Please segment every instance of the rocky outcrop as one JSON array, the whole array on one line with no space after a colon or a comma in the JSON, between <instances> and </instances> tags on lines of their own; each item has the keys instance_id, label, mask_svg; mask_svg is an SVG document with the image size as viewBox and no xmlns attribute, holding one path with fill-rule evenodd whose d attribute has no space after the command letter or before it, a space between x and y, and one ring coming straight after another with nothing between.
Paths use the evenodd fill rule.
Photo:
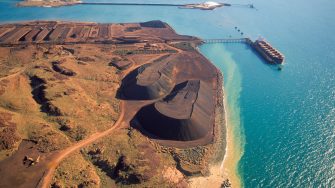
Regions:
<instances>
[{"instance_id":1,"label":"rocky outcrop","mask_svg":"<svg viewBox=\"0 0 335 188\"><path fill-rule=\"evenodd\" d=\"M87 62L95 62L95 59L91 57L78 57L77 59L78 61Z\"/></svg>"},{"instance_id":2,"label":"rocky outcrop","mask_svg":"<svg viewBox=\"0 0 335 188\"><path fill-rule=\"evenodd\" d=\"M132 62L125 58L120 58L114 57L109 64L109 66L113 66L120 70L124 70L129 68L129 67L133 65L133 63Z\"/></svg>"},{"instance_id":3,"label":"rocky outcrop","mask_svg":"<svg viewBox=\"0 0 335 188\"><path fill-rule=\"evenodd\" d=\"M12 127L14 126L10 127L6 127L0 131L0 151L2 150L13 149L17 142L21 140L21 139L17 131L16 127Z\"/></svg>"},{"instance_id":4,"label":"rocky outcrop","mask_svg":"<svg viewBox=\"0 0 335 188\"><path fill-rule=\"evenodd\" d=\"M114 178L115 178L117 182L119 182L123 184L136 184L141 182L141 174L136 173L135 167L133 166L126 156L121 156L118 161L117 165L115 166L114 173Z\"/></svg>"},{"instance_id":5,"label":"rocky outcrop","mask_svg":"<svg viewBox=\"0 0 335 188\"><path fill-rule=\"evenodd\" d=\"M33 98L40 106L41 111L46 113L49 115L53 116L57 116L62 115L62 114L59 108L52 104L52 102L47 99L46 96L45 92L46 88L46 82L45 80L40 78L37 76L31 76L30 79L30 86L31 84Z\"/></svg>"},{"instance_id":6,"label":"rocky outcrop","mask_svg":"<svg viewBox=\"0 0 335 188\"><path fill-rule=\"evenodd\" d=\"M53 62L52 61L52 66L53 70L61 74L68 76L74 76L77 74L72 70L67 68L61 65L61 63L57 61Z\"/></svg>"}]
</instances>

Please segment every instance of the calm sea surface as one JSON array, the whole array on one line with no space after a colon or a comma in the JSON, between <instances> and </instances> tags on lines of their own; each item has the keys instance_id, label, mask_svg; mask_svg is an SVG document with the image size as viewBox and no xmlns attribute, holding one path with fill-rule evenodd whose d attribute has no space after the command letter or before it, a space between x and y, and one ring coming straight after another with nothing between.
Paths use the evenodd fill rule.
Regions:
<instances>
[{"instance_id":1,"label":"calm sea surface","mask_svg":"<svg viewBox=\"0 0 335 188\"><path fill-rule=\"evenodd\" d=\"M241 35L234 29L235 25L248 36L255 40L258 36L263 36L286 55L286 64L281 72L274 67L267 65L247 46L242 44L208 44L201 47L201 52L223 71L225 79L225 92L232 121L241 135L237 139L243 149L243 155L238 167L244 187L335 187L335 36L335 1L331 0L308 1L302 0L230 0L231 3L253 3L258 10L241 7L230 7L209 11L179 9L175 7L98 6L90 6L84 5L56 8L15 8L15 1L1 0L0 5L0 22L9 22L27 20L66 20L108 22L136 22L160 19L170 24L178 33L198 36L204 38L216 38L237 37ZM200 1L181 0L157 1L144 1L157 3L162 2L179 3ZM142 2L137 0L128 2Z\"/></svg>"}]
</instances>

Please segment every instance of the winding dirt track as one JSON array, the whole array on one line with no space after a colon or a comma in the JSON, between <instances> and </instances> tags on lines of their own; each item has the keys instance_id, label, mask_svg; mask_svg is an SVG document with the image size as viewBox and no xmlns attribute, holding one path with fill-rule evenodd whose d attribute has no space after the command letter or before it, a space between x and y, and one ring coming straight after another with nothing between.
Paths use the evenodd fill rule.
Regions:
<instances>
[{"instance_id":1,"label":"winding dirt track","mask_svg":"<svg viewBox=\"0 0 335 188\"><path fill-rule=\"evenodd\" d=\"M21 70L17 72L7 76L3 77L0 78L0 81L7 79L9 79L21 74L22 73L26 70L24 69L22 70Z\"/></svg>"},{"instance_id":2,"label":"winding dirt track","mask_svg":"<svg viewBox=\"0 0 335 188\"><path fill-rule=\"evenodd\" d=\"M116 129L119 128L123 120L125 112L124 107L124 103L122 100L120 106L121 112L119 118L111 128L103 132L93 134L88 138L77 143L58 153L48 165L48 169L45 171L44 176L41 181L38 187L44 188L48 188L49 187L54 173L57 167L64 158L68 156L68 155L85 146L105 136L106 136L112 132Z\"/></svg>"}]
</instances>

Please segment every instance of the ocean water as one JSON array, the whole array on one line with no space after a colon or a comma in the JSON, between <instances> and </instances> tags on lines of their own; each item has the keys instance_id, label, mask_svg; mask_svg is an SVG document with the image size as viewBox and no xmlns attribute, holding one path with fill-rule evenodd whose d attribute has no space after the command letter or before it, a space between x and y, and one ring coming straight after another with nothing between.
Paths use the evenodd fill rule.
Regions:
<instances>
[{"instance_id":1,"label":"ocean water","mask_svg":"<svg viewBox=\"0 0 335 188\"><path fill-rule=\"evenodd\" d=\"M244 187L335 187L335 44L335 1L331 0L308 1L300 0L234 0L229 2L239 4L253 3L257 10L243 7L226 7L211 11L179 9L175 7L98 6L90 6L84 5L56 8L15 8L15 1L5 0L0 2L0 22L9 22L27 20L67 20L109 22L136 22L160 19L170 24L180 34L194 35L203 38L218 38L237 37L241 35L234 29L235 25L248 36L255 40L258 36L263 36L286 56L286 63L282 71L278 71L276 67L265 64L246 44L207 44L200 47L201 52L221 69L224 75L225 92L229 111L238 135L239 146L243 155L238 165L238 171ZM181 0L153 0L148 2L192 3L201 1ZM140 0L126 1L131 2L141 2ZM127 2L119 0L114 2Z\"/></svg>"}]
</instances>

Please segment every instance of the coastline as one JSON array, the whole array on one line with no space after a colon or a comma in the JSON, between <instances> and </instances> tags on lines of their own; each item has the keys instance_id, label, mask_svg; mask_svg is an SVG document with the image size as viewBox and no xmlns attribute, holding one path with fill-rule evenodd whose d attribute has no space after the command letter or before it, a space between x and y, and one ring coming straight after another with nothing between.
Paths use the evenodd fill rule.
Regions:
<instances>
[{"instance_id":1,"label":"coastline","mask_svg":"<svg viewBox=\"0 0 335 188\"><path fill-rule=\"evenodd\" d=\"M240 176L238 172L238 164L243 154L244 143L243 128L241 124L240 115L239 99L241 90L241 75L235 62L232 57L230 53L226 51L224 48L220 49L225 51L223 55L225 58L224 68L226 73L226 79L225 92L226 100L224 100L226 111L227 136L226 140L227 140L226 154L221 166L224 176L228 176L227 177L232 185L232 187L242 187L243 183Z\"/></svg>"},{"instance_id":2,"label":"coastline","mask_svg":"<svg viewBox=\"0 0 335 188\"><path fill-rule=\"evenodd\" d=\"M211 164L209 164L209 171L210 175L206 176L194 177L190 179L190 187L198 188L205 187L221 187L222 184L227 178L231 184L231 187L237 188L241 187L241 180L238 174L237 169L237 165L240 158L236 159L235 157L239 157L237 151L235 151L234 147L236 144L234 137L234 131L231 126L229 122L228 117L227 106L225 98L225 93L222 97L223 104L224 120L221 125L223 129L221 133L226 132L222 135L223 137L225 146L225 150L217 151L219 153L217 157L221 161L215 161ZM222 85L222 90L224 94L224 88Z\"/></svg>"},{"instance_id":3,"label":"coastline","mask_svg":"<svg viewBox=\"0 0 335 188\"><path fill-rule=\"evenodd\" d=\"M242 187L241 180L240 175L239 177L237 166L238 168L238 163L240 159L241 155L239 155L238 151L236 151L235 147L237 144L235 138L235 134L234 134L236 130L233 129L232 124L227 117L229 116L227 110L225 111L226 121L226 131L227 129L226 136L226 142L225 155L223 160L220 166L220 171L227 180L227 177L234 188L237 187L237 188ZM227 101L224 101L225 105L223 106L227 107L228 106L226 102Z\"/></svg>"},{"instance_id":4,"label":"coastline","mask_svg":"<svg viewBox=\"0 0 335 188\"><path fill-rule=\"evenodd\" d=\"M212 162L209 162L208 169L209 176L199 176L193 177L189 179L189 183L190 187L198 188L207 187L221 187L221 185L225 179L222 173L221 166L221 161L225 158L226 154L226 149L223 150L222 148L226 148L227 144L226 138L227 138L226 116L226 112L224 100L223 74L221 72L210 60L208 60L212 65L216 67L217 73L217 103L215 113L215 127L214 131L218 133L214 142L214 153L212 157L213 158ZM201 53L199 49L199 53Z\"/></svg>"},{"instance_id":5,"label":"coastline","mask_svg":"<svg viewBox=\"0 0 335 188\"><path fill-rule=\"evenodd\" d=\"M222 166L223 162L226 161L227 152L232 152L228 149L227 151L228 143L231 144L232 142L228 140L228 136L227 117L228 119L227 110L227 106L225 100L224 79L223 74L219 68L201 52L199 48L197 47L198 52L204 56L211 64L211 65L215 67L217 72L217 102L215 113L215 127L214 131L218 133L215 141L214 142L214 153L212 162L209 162L208 168L209 176L203 176L193 177L189 179L189 183L190 187L198 188L205 187L221 187L222 183L228 178L232 177L225 175Z\"/></svg>"},{"instance_id":6,"label":"coastline","mask_svg":"<svg viewBox=\"0 0 335 188\"><path fill-rule=\"evenodd\" d=\"M224 54L224 61L228 62L224 68L227 72L223 80L223 74L219 68L215 64L213 59L209 60L212 64L220 72L220 76L221 88L221 93L222 109L222 116L221 120L225 120L220 124L221 129L220 131L224 145L220 144L221 148L217 148L215 160L212 161L209 165L209 176L195 177L190 179L190 187L194 187L198 188L205 187L221 187L222 183L227 179L229 179L229 183L231 183L231 187L242 187L242 182L239 174L238 173L238 163L243 153L243 138L240 130L239 110L237 102L241 88L235 86L240 86L240 75L237 68L234 64L230 54ZM209 55L203 52L200 52L208 59L209 59ZM223 82L225 78L227 80L225 85Z\"/></svg>"}]
</instances>

